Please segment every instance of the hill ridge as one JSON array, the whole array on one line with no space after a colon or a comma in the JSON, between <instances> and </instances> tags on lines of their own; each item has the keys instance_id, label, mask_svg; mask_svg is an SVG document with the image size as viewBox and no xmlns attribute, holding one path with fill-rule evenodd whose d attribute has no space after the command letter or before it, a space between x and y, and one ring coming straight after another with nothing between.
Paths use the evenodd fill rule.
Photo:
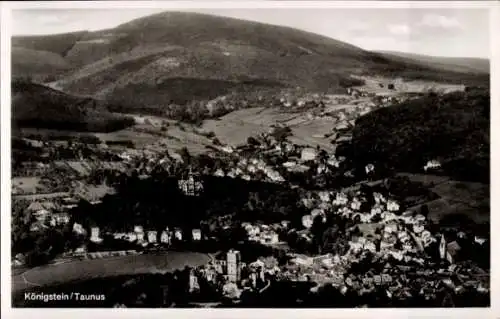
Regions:
<instances>
[{"instance_id":1,"label":"hill ridge","mask_svg":"<svg viewBox=\"0 0 500 319\"><path fill-rule=\"evenodd\" d=\"M335 39L294 28L201 13L167 11L132 20L114 28L91 32L79 32L43 37L32 37L13 41L34 50L48 50L62 56L69 66L67 70L43 70L37 73L38 80L69 94L101 99L125 109L130 114L140 109L155 110L155 115L162 114L172 104L188 105L192 100L207 101L225 95L245 94L278 87L299 88L311 91L335 94L346 92L346 88L364 84L351 76L362 75L461 84L489 81L489 75L475 72L457 72L448 64L439 64L368 51ZM12 56L16 65L24 66L23 73L29 73L31 61L22 61L22 57ZM42 71L47 72L45 80Z\"/></svg>"}]
</instances>

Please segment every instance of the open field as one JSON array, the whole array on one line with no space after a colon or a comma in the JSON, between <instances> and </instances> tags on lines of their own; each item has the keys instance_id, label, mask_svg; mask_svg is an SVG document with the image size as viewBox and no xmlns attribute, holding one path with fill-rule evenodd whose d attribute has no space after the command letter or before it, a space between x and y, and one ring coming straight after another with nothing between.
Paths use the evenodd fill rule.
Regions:
<instances>
[{"instance_id":1,"label":"open field","mask_svg":"<svg viewBox=\"0 0 500 319\"><path fill-rule=\"evenodd\" d=\"M446 176L442 176L426 174L418 174L402 173L398 173L397 176L406 177L407 177L413 182L423 183L426 186L432 185L430 184L437 185L446 182L450 180L450 177Z\"/></svg>"},{"instance_id":2,"label":"open field","mask_svg":"<svg viewBox=\"0 0 500 319\"><path fill-rule=\"evenodd\" d=\"M277 108L272 108L268 109L262 108L248 108L250 109L239 110L222 117L218 121L214 120L206 121L203 126L204 130L209 131L213 131L220 140L224 143L235 145L245 143L248 137L269 131L272 125L278 124L288 126L292 129L293 136L289 137L291 141L298 144L315 146L319 145L327 150L332 150L333 146L328 139L320 137L325 134L330 133L336 122L325 119L309 119L305 113L299 113L285 112Z\"/></svg>"},{"instance_id":3,"label":"open field","mask_svg":"<svg viewBox=\"0 0 500 319\"><path fill-rule=\"evenodd\" d=\"M417 93L426 92L430 90L436 90L445 92L449 92L457 90L464 90L466 86L457 84L446 84L430 81L408 80L403 81L401 78L374 77L360 76L358 78L364 81L365 83L361 88L365 91L371 93L379 94L404 92L407 93ZM394 85L394 90L389 90L387 86L390 84Z\"/></svg>"},{"instance_id":4,"label":"open field","mask_svg":"<svg viewBox=\"0 0 500 319\"><path fill-rule=\"evenodd\" d=\"M209 255L193 252L169 252L166 254L148 254L124 256L93 260L84 260L45 266L34 268L23 273L12 276L12 292L16 293L31 287L38 287L49 286L72 282L83 281L100 277L108 277L124 275L160 272L169 272L189 266L193 267L207 263L210 259Z\"/></svg>"},{"instance_id":5,"label":"open field","mask_svg":"<svg viewBox=\"0 0 500 319\"><path fill-rule=\"evenodd\" d=\"M12 196L13 199L28 200L39 200L52 198L68 197L70 193L66 192L58 192L54 193L39 194L25 195L16 195Z\"/></svg>"},{"instance_id":6,"label":"open field","mask_svg":"<svg viewBox=\"0 0 500 319\"><path fill-rule=\"evenodd\" d=\"M449 177L432 175L418 174L397 174L409 177L411 181L420 182L429 187L431 191L441 198L425 203L429 209L429 218L438 223L444 216L452 214L462 214L467 216L476 222L481 223L490 221L490 186L486 184L469 182L453 181ZM421 204L411 208L409 209L419 211Z\"/></svg>"},{"instance_id":7,"label":"open field","mask_svg":"<svg viewBox=\"0 0 500 319\"><path fill-rule=\"evenodd\" d=\"M425 203L429 209L429 213L428 217L436 223L442 220L445 216L450 215L464 215L470 218L477 223L489 222L490 218L490 211L481 210L463 203L449 201L445 199L438 199L433 201Z\"/></svg>"},{"instance_id":8,"label":"open field","mask_svg":"<svg viewBox=\"0 0 500 319\"><path fill-rule=\"evenodd\" d=\"M12 188L15 189L19 190L22 194L32 194L40 192L39 189L44 187L40 184L40 178L38 177L13 177L12 180Z\"/></svg>"}]
</instances>

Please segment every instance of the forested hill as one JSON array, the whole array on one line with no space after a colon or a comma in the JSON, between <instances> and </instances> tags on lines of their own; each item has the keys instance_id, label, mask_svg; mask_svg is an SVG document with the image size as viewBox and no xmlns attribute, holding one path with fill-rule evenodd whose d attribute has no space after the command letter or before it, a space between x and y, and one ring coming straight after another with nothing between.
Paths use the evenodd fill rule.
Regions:
<instances>
[{"instance_id":1,"label":"forested hill","mask_svg":"<svg viewBox=\"0 0 500 319\"><path fill-rule=\"evenodd\" d=\"M351 158L358 162L358 167L363 167L368 162L373 162L380 167L414 171L421 170L428 160L437 159L442 162L445 170L450 174L461 179L485 181L489 180L490 140L490 95L488 89L472 89L465 92L455 92L440 96L432 94L422 98L374 111L358 119L353 134Z\"/></svg>"}]
</instances>

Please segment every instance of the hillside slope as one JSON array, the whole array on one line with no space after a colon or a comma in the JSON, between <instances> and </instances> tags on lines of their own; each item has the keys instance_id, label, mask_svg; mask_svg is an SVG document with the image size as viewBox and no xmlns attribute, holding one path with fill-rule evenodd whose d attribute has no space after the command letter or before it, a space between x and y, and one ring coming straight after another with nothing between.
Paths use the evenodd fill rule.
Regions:
<instances>
[{"instance_id":1,"label":"hillside slope","mask_svg":"<svg viewBox=\"0 0 500 319\"><path fill-rule=\"evenodd\" d=\"M59 54L49 51L35 50L19 47L12 47L12 73L14 78L30 78L36 81L48 81L53 80L69 71L71 68L67 61Z\"/></svg>"},{"instance_id":2,"label":"hillside slope","mask_svg":"<svg viewBox=\"0 0 500 319\"><path fill-rule=\"evenodd\" d=\"M12 120L13 128L28 127L59 129L77 131L111 131L123 128L134 124L134 120L124 117L114 115L105 110L105 105L93 99L76 97L36 84L19 80L12 82Z\"/></svg>"},{"instance_id":3,"label":"hillside slope","mask_svg":"<svg viewBox=\"0 0 500 319\"><path fill-rule=\"evenodd\" d=\"M474 58L439 57L400 52L384 51L377 51L381 54L391 59L400 60L413 60L433 68L445 70L453 72L466 73L488 74L490 71L490 64L488 59Z\"/></svg>"},{"instance_id":4,"label":"hillside slope","mask_svg":"<svg viewBox=\"0 0 500 319\"><path fill-rule=\"evenodd\" d=\"M86 30L81 32L76 32L52 35L30 36L16 36L12 37L12 47L20 47L32 50L40 51L44 51L51 52L60 56L64 57L66 54L82 36L88 33Z\"/></svg>"},{"instance_id":5,"label":"hillside slope","mask_svg":"<svg viewBox=\"0 0 500 319\"><path fill-rule=\"evenodd\" d=\"M50 51L61 56L74 71L61 78L51 85L71 93L82 94L109 100L123 100L123 92L134 92L133 104L148 103L148 108L160 108L167 103L189 100L195 90L196 99L210 99L217 96L241 90L245 91L248 81L264 86L271 82L273 86L301 87L315 91L338 92L349 86L360 84L350 78L351 74L387 75L411 79L428 79L433 81L460 82L477 80L478 76L436 69L412 59L394 58L363 50L355 46L320 35L285 27L196 13L166 12L134 20L108 30L41 37L20 37L13 40L14 47ZM170 89L173 85L176 89L173 95ZM208 82L211 90L205 90ZM186 92L179 88L189 88ZM488 79L484 75L481 80Z\"/></svg>"},{"instance_id":6,"label":"hillside slope","mask_svg":"<svg viewBox=\"0 0 500 319\"><path fill-rule=\"evenodd\" d=\"M459 179L473 180L487 182L489 178L490 140L490 96L488 91L484 89L476 89L466 92L456 92L447 94L443 96L431 95L374 111L358 119L353 133L352 147L350 157L358 161L357 166L362 169L367 163L372 162L380 169L386 168L417 172L422 171L422 167L430 160L437 159L441 162L448 174Z\"/></svg>"}]
</instances>

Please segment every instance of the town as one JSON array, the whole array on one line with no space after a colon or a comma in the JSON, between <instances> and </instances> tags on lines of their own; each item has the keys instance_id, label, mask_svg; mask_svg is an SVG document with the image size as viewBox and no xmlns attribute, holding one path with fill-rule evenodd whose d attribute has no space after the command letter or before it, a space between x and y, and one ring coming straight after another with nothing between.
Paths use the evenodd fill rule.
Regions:
<instances>
[{"instance_id":1,"label":"town","mask_svg":"<svg viewBox=\"0 0 500 319\"><path fill-rule=\"evenodd\" d=\"M2 51L10 52L10 75L2 84L2 118L10 118L10 133L2 134L2 145L11 147L4 154L1 176L10 180L11 201L3 201L3 210L10 210L10 275L11 308L299 308L492 308L491 255L491 130L491 12L485 3L474 6L404 4L396 7L373 3L358 5L295 4L260 2L247 8L229 3L189 8L168 2L104 6L79 4L78 8L1 4L3 15L12 16Z\"/></svg>"},{"instance_id":2,"label":"town","mask_svg":"<svg viewBox=\"0 0 500 319\"><path fill-rule=\"evenodd\" d=\"M417 173L387 176L383 168L369 162L354 167L348 151L357 119L374 110L420 98L426 94L402 94L382 95L349 88L344 95L332 97L313 95L275 98L274 108L307 113L307 120L319 119L336 123L326 135L331 142L328 148L294 143L290 127L278 123L267 132L251 136L242 145L225 145L212 136L214 142L205 153L193 155L185 148L172 152L159 147L140 150L121 145L111 145L81 137L66 141L53 141L34 136L13 141L13 269L48 264L48 269L83 260L105 260L109 258L129 258L181 251L201 252L210 256L209 260L187 263L183 273L167 274L169 283L152 290L139 279L124 283L135 296L116 298L111 307L133 307L154 302L153 306L180 306L185 305L246 307L285 306L307 306L435 307L459 305L484 306L489 304L489 224L450 226L439 222L432 208L440 196L428 190L455 183L443 173L439 159L429 157ZM351 106L343 110L334 107L341 103ZM176 289L183 289L184 293L172 293Z\"/></svg>"}]
</instances>

